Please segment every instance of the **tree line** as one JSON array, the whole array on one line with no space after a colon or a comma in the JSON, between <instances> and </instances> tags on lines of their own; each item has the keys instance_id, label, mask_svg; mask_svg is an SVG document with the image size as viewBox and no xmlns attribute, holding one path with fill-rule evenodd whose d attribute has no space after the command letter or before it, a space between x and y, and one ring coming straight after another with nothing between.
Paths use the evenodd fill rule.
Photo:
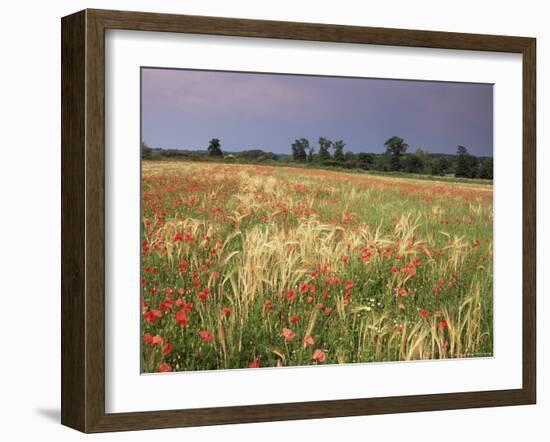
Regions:
<instances>
[{"instance_id":1,"label":"tree line","mask_svg":"<svg viewBox=\"0 0 550 442\"><path fill-rule=\"evenodd\" d=\"M401 137L393 136L384 142L385 153L381 154L370 153L366 152L354 153L350 151L344 152L345 144L343 140L332 141L324 137L320 137L318 141L318 153L315 152L315 147L305 138L296 139L291 146L292 157L295 162L319 163L328 166L338 166L348 168L358 168L366 170L372 170L415 173L428 174L442 176L452 174L457 177L493 179L493 159L487 157L479 158L469 153L466 147L458 145L456 155L432 154L420 148L413 153L407 153L409 146Z\"/></svg>"},{"instance_id":2,"label":"tree line","mask_svg":"<svg viewBox=\"0 0 550 442\"><path fill-rule=\"evenodd\" d=\"M346 144L343 140L333 141L324 137L320 137L316 147L306 138L297 138L291 146L289 155L277 154L259 149L254 149L237 152L223 152L219 138L211 139L206 150L184 151L177 149L152 149L142 142L142 155L144 159L181 158L199 160L209 159L214 160L250 162L254 163L270 161L298 163L310 166L335 167L349 169L357 169L390 172L401 172L440 176L451 175L463 178L472 178L493 179L493 159L489 157L477 157L469 153L467 148L461 145L457 146L456 154L429 153L420 147L413 152L408 152L409 145L401 137L393 136L384 142L385 152L380 154L368 152L355 153L350 151L344 152Z\"/></svg>"}]
</instances>

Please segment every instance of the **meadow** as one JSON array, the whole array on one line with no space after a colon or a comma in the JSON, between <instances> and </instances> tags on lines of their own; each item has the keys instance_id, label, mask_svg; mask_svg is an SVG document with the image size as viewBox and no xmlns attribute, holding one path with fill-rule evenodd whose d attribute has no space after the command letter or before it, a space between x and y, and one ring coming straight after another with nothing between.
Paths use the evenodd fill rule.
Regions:
<instances>
[{"instance_id":1,"label":"meadow","mask_svg":"<svg viewBox=\"0 0 550 442\"><path fill-rule=\"evenodd\" d=\"M493 351L493 185L431 181L324 170L232 164L178 161L144 161L142 167L142 272L141 277L142 335L142 373L161 372L399 361L491 356Z\"/></svg>"}]
</instances>

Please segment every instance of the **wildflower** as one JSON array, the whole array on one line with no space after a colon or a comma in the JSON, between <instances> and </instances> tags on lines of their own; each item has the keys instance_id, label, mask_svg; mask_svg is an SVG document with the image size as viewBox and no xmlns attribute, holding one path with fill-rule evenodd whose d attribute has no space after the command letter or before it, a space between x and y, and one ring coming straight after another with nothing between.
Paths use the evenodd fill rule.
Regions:
<instances>
[{"instance_id":1,"label":"wildflower","mask_svg":"<svg viewBox=\"0 0 550 442\"><path fill-rule=\"evenodd\" d=\"M286 292L286 299L289 301L295 300L296 294L294 290L290 290Z\"/></svg>"},{"instance_id":2,"label":"wildflower","mask_svg":"<svg viewBox=\"0 0 550 442\"><path fill-rule=\"evenodd\" d=\"M163 343L164 342L162 337L158 334L151 338L151 345L162 345Z\"/></svg>"},{"instance_id":3,"label":"wildflower","mask_svg":"<svg viewBox=\"0 0 550 442\"><path fill-rule=\"evenodd\" d=\"M150 323L154 323L155 322L163 316L162 312L158 310L150 310L144 314L145 320Z\"/></svg>"},{"instance_id":4,"label":"wildflower","mask_svg":"<svg viewBox=\"0 0 550 442\"><path fill-rule=\"evenodd\" d=\"M248 368L259 368L260 366L260 360L259 358L255 358L248 364Z\"/></svg>"},{"instance_id":5,"label":"wildflower","mask_svg":"<svg viewBox=\"0 0 550 442\"><path fill-rule=\"evenodd\" d=\"M223 313L225 316L229 316L232 312L233 311L229 308L223 308Z\"/></svg>"},{"instance_id":6,"label":"wildflower","mask_svg":"<svg viewBox=\"0 0 550 442\"><path fill-rule=\"evenodd\" d=\"M311 336L306 336L304 339L304 345L310 347L312 347L315 343L315 341L313 337Z\"/></svg>"},{"instance_id":7,"label":"wildflower","mask_svg":"<svg viewBox=\"0 0 550 442\"><path fill-rule=\"evenodd\" d=\"M313 355L312 359L318 362L324 362L326 359L326 353L319 349L316 349L313 354Z\"/></svg>"},{"instance_id":8,"label":"wildflower","mask_svg":"<svg viewBox=\"0 0 550 442\"><path fill-rule=\"evenodd\" d=\"M448 326L448 324L446 320L441 320L443 321L440 321L438 326L441 331L444 331Z\"/></svg>"},{"instance_id":9,"label":"wildflower","mask_svg":"<svg viewBox=\"0 0 550 442\"><path fill-rule=\"evenodd\" d=\"M167 343L165 344L164 344L161 351L163 356L166 356L170 354L172 350L172 344L168 343Z\"/></svg>"},{"instance_id":10,"label":"wildflower","mask_svg":"<svg viewBox=\"0 0 550 442\"><path fill-rule=\"evenodd\" d=\"M282 334L285 340L285 342L290 342L294 339L296 335L295 332L290 329L286 328L283 328L282 330Z\"/></svg>"},{"instance_id":11,"label":"wildflower","mask_svg":"<svg viewBox=\"0 0 550 442\"><path fill-rule=\"evenodd\" d=\"M206 342L212 342L213 340L213 335L208 331L202 330L198 333L200 337L200 338L204 340Z\"/></svg>"},{"instance_id":12,"label":"wildflower","mask_svg":"<svg viewBox=\"0 0 550 442\"><path fill-rule=\"evenodd\" d=\"M187 326L189 321L186 313L184 309L182 309L175 314L175 318L178 323L179 324L183 326Z\"/></svg>"},{"instance_id":13,"label":"wildflower","mask_svg":"<svg viewBox=\"0 0 550 442\"><path fill-rule=\"evenodd\" d=\"M143 340L146 344L153 345L151 344L152 340L152 335L149 333L144 333L143 338Z\"/></svg>"},{"instance_id":14,"label":"wildflower","mask_svg":"<svg viewBox=\"0 0 550 442\"><path fill-rule=\"evenodd\" d=\"M290 320L292 324L296 324L299 320L300 318L298 316L294 315L292 315L290 319Z\"/></svg>"},{"instance_id":15,"label":"wildflower","mask_svg":"<svg viewBox=\"0 0 550 442\"><path fill-rule=\"evenodd\" d=\"M421 318L426 319L429 317L429 311L425 309L422 309L420 312L420 314Z\"/></svg>"},{"instance_id":16,"label":"wildflower","mask_svg":"<svg viewBox=\"0 0 550 442\"><path fill-rule=\"evenodd\" d=\"M171 367L168 363L164 362L158 366L158 367L156 371L159 373L170 372L172 372L172 368Z\"/></svg>"}]
</instances>

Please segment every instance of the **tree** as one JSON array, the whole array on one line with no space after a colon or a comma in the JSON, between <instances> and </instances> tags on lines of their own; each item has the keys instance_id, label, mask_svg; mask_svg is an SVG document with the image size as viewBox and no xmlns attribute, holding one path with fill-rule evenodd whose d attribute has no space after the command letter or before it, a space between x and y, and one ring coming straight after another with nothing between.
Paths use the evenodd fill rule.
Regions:
<instances>
[{"instance_id":1,"label":"tree","mask_svg":"<svg viewBox=\"0 0 550 442\"><path fill-rule=\"evenodd\" d=\"M470 159L470 155L466 147L459 145L457 148L457 164L455 172L455 177L470 177L471 173L470 167L471 163Z\"/></svg>"},{"instance_id":2,"label":"tree","mask_svg":"<svg viewBox=\"0 0 550 442\"><path fill-rule=\"evenodd\" d=\"M404 171L411 173L422 173L424 169L425 163L423 152L419 148L416 153L408 155L403 158L403 165Z\"/></svg>"},{"instance_id":3,"label":"tree","mask_svg":"<svg viewBox=\"0 0 550 442\"><path fill-rule=\"evenodd\" d=\"M403 139L397 136L393 136L387 140L384 144L386 148L386 155L389 156L390 162L390 170L397 171L401 169L401 158L408 148L408 144L404 143Z\"/></svg>"},{"instance_id":4,"label":"tree","mask_svg":"<svg viewBox=\"0 0 550 442\"><path fill-rule=\"evenodd\" d=\"M310 149L309 148L309 141L304 138L295 140L291 147L293 155L293 160L301 162L305 162L307 158L306 150Z\"/></svg>"},{"instance_id":5,"label":"tree","mask_svg":"<svg viewBox=\"0 0 550 442\"><path fill-rule=\"evenodd\" d=\"M315 151L314 146L310 145L308 151L308 155L307 159L309 163L313 163L314 157L314 153ZM309 142L308 143L309 145Z\"/></svg>"},{"instance_id":6,"label":"tree","mask_svg":"<svg viewBox=\"0 0 550 442\"><path fill-rule=\"evenodd\" d=\"M344 161L344 155L343 150L345 146L345 144L343 140L339 140L335 142L334 142L332 146L334 149L334 155L333 157L335 162L339 163L343 163Z\"/></svg>"},{"instance_id":7,"label":"tree","mask_svg":"<svg viewBox=\"0 0 550 442\"><path fill-rule=\"evenodd\" d=\"M370 170L374 168L375 162L375 156L371 153L362 152L357 154L357 159L358 167L365 170Z\"/></svg>"},{"instance_id":8,"label":"tree","mask_svg":"<svg viewBox=\"0 0 550 442\"><path fill-rule=\"evenodd\" d=\"M152 157L152 149L147 145L145 141L142 141L141 144L141 155L143 159L151 159Z\"/></svg>"},{"instance_id":9,"label":"tree","mask_svg":"<svg viewBox=\"0 0 550 442\"><path fill-rule=\"evenodd\" d=\"M222 157L223 155L221 148L220 140L216 138L214 138L210 140L208 148L209 155L212 157Z\"/></svg>"},{"instance_id":10,"label":"tree","mask_svg":"<svg viewBox=\"0 0 550 442\"><path fill-rule=\"evenodd\" d=\"M358 168L357 157L357 155L350 151L346 151L344 154L344 164L343 162L344 167L348 168L349 169L354 169Z\"/></svg>"},{"instance_id":11,"label":"tree","mask_svg":"<svg viewBox=\"0 0 550 442\"><path fill-rule=\"evenodd\" d=\"M493 162L492 158L489 158L484 160L481 164L480 168L479 177L485 179L493 179Z\"/></svg>"},{"instance_id":12,"label":"tree","mask_svg":"<svg viewBox=\"0 0 550 442\"><path fill-rule=\"evenodd\" d=\"M332 159L329 150L332 145L332 141L323 137L319 137L319 159L321 162Z\"/></svg>"},{"instance_id":13,"label":"tree","mask_svg":"<svg viewBox=\"0 0 550 442\"><path fill-rule=\"evenodd\" d=\"M442 157L434 159L431 164L431 174L434 175L442 176L446 175L449 171L451 169L452 165L450 161L447 157L443 156Z\"/></svg>"}]
</instances>

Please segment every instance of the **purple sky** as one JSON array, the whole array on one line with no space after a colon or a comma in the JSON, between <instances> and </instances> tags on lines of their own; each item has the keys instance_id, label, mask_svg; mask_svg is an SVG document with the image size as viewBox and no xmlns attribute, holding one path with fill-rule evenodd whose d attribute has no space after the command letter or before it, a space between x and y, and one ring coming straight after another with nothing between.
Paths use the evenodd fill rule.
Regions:
<instances>
[{"instance_id":1,"label":"purple sky","mask_svg":"<svg viewBox=\"0 0 550 442\"><path fill-rule=\"evenodd\" d=\"M384 152L383 142L394 135L404 138L411 152L420 147L431 152L455 153L457 145L464 145L475 155L493 155L493 87L489 84L479 84L295 75L265 74L142 68L142 140L153 147L192 149L205 149L210 138L220 138L223 150L234 151L257 148L278 153L290 153L290 145L297 138L308 138L316 147L319 136L334 140L343 139L346 144L345 151Z\"/></svg>"}]
</instances>

